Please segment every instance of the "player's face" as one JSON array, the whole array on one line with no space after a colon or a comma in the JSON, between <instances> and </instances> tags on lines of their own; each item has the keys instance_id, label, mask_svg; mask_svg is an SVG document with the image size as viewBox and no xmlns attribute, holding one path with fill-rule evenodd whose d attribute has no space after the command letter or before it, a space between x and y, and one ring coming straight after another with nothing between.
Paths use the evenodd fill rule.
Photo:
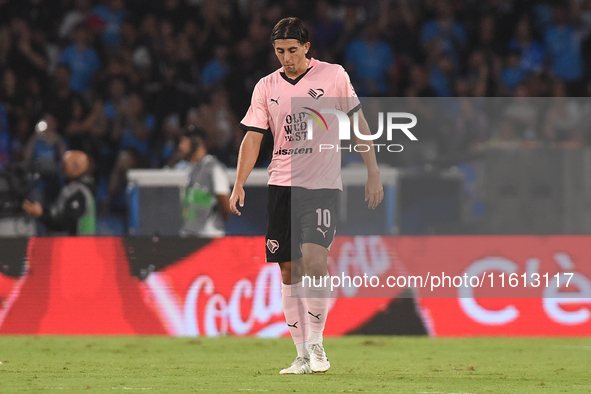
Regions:
<instances>
[{"instance_id":1,"label":"player's face","mask_svg":"<svg viewBox=\"0 0 591 394\"><path fill-rule=\"evenodd\" d=\"M282 65L285 71L288 76L294 75L296 76L304 72L308 66L306 55L310 47L310 43L309 42L302 45L300 42L294 39L277 39L273 44L276 56Z\"/></svg>"}]
</instances>

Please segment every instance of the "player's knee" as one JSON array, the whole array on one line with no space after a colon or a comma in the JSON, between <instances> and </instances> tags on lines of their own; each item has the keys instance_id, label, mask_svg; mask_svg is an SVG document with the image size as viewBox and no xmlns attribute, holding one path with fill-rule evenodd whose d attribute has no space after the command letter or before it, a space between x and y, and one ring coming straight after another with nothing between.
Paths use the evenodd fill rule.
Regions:
<instances>
[{"instance_id":1,"label":"player's knee","mask_svg":"<svg viewBox=\"0 0 591 394\"><path fill-rule=\"evenodd\" d=\"M321 277L327 275L327 260L322 256L314 255L316 256L311 256L306 259L306 275L316 277Z\"/></svg>"},{"instance_id":2,"label":"player's knee","mask_svg":"<svg viewBox=\"0 0 591 394\"><path fill-rule=\"evenodd\" d=\"M282 262L284 263L279 263L281 272L282 280L283 284L292 284L292 266L291 262Z\"/></svg>"},{"instance_id":3,"label":"player's knee","mask_svg":"<svg viewBox=\"0 0 591 394\"><path fill-rule=\"evenodd\" d=\"M293 262L289 262L279 263L281 272L282 280L283 284L293 284L298 283L302 280L302 276L304 272L303 265L301 259Z\"/></svg>"}]
</instances>

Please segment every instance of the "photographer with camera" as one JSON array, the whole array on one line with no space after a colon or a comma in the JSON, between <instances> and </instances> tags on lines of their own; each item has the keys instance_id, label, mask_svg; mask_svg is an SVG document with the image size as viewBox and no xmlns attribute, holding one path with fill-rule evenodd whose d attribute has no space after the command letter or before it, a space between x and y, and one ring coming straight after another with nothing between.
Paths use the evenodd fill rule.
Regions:
<instances>
[{"instance_id":1,"label":"photographer with camera","mask_svg":"<svg viewBox=\"0 0 591 394\"><path fill-rule=\"evenodd\" d=\"M90 186L90 178L87 174L89 170L90 164L88 156L82 151L71 150L65 152L62 158L62 168L64 177L69 180L68 184L61 189L54 206L47 208L43 208L40 203L25 200L22 205L22 209L32 216L40 220L53 235L95 235L96 225L95 202Z\"/></svg>"},{"instance_id":2,"label":"photographer with camera","mask_svg":"<svg viewBox=\"0 0 591 394\"><path fill-rule=\"evenodd\" d=\"M184 159L188 171L188 182L183 202L183 225L180 231L181 236L221 237L225 235L225 222L231 214L229 203L230 183L223 166L213 155L208 154L206 143L206 137L204 131L198 128L190 127L188 131L184 133L179 142L177 155Z\"/></svg>"}]
</instances>

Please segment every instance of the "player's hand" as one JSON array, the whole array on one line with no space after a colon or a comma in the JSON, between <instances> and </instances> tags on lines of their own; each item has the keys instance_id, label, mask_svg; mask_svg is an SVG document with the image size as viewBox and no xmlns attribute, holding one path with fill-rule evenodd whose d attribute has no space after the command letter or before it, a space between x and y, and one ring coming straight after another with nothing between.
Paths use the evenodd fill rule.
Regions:
<instances>
[{"instance_id":1,"label":"player's hand","mask_svg":"<svg viewBox=\"0 0 591 394\"><path fill-rule=\"evenodd\" d=\"M29 214L34 217L37 218L41 217L43 213L43 209L41 205L37 202L32 202L28 200L25 200L22 205L22 209Z\"/></svg>"},{"instance_id":2,"label":"player's hand","mask_svg":"<svg viewBox=\"0 0 591 394\"><path fill-rule=\"evenodd\" d=\"M379 204L383 200L384 194L382 183L380 178L379 173L371 173L368 177L365 188L365 201L368 201L368 209L375 209Z\"/></svg>"},{"instance_id":3,"label":"player's hand","mask_svg":"<svg viewBox=\"0 0 591 394\"><path fill-rule=\"evenodd\" d=\"M235 214L239 216L241 215L241 213L238 209L236 204L239 203L240 207L244 207L245 192L242 186L235 186L233 190L229 200L230 210Z\"/></svg>"}]
</instances>

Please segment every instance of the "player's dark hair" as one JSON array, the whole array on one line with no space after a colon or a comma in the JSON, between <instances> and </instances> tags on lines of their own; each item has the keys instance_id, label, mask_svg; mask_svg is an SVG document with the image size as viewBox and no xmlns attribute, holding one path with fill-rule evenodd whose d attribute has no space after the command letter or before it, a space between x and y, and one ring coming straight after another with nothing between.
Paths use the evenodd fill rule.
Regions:
<instances>
[{"instance_id":1,"label":"player's dark hair","mask_svg":"<svg viewBox=\"0 0 591 394\"><path fill-rule=\"evenodd\" d=\"M272 31L271 36L271 41L273 42L278 39L294 39L301 43L302 45L309 42L309 33L303 21L296 17L289 17L281 20L275 25Z\"/></svg>"}]
</instances>

